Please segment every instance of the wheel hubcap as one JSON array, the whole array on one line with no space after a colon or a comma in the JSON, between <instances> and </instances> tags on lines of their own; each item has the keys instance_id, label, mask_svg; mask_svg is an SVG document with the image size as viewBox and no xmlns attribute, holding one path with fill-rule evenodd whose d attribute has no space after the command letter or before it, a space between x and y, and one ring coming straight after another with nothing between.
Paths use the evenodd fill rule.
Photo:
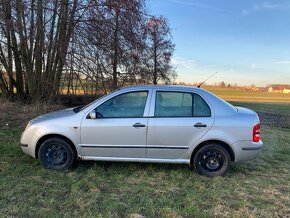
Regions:
<instances>
[{"instance_id":1,"label":"wheel hubcap","mask_svg":"<svg viewBox=\"0 0 290 218\"><path fill-rule=\"evenodd\" d=\"M61 165L65 163L67 159L67 153L64 147L60 145L56 144L52 144L54 145L49 146L47 150L46 151L46 158L47 162L53 165Z\"/></svg>"},{"instance_id":2,"label":"wheel hubcap","mask_svg":"<svg viewBox=\"0 0 290 218\"><path fill-rule=\"evenodd\" d=\"M224 163L224 158L222 154L221 154L217 151L205 151L201 156L199 164L200 162L200 164L205 170L210 171L217 171L221 169Z\"/></svg>"}]
</instances>

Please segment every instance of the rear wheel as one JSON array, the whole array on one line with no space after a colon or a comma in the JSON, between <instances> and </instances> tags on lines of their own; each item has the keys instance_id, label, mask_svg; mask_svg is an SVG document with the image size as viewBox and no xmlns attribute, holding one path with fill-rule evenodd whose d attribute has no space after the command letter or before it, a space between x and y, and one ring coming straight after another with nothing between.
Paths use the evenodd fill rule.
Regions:
<instances>
[{"instance_id":1,"label":"rear wheel","mask_svg":"<svg viewBox=\"0 0 290 218\"><path fill-rule=\"evenodd\" d=\"M74 151L70 145L70 144L65 141L65 140L58 138L50 138L43 142L39 149L38 154L39 160L44 167L55 170L65 170L71 168L74 163L76 159L76 156Z\"/></svg>"},{"instance_id":2,"label":"rear wheel","mask_svg":"<svg viewBox=\"0 0 290 218\"><path fill-rule=\"evenodd\" d=\"M200 148L196 153L193 160L195 169L196 169L199 174L204 175L209 177L220 176L224 176L227 172L229 168L230 157L228 152L225 148L218 144L209 144Z\"/></svg>"}]
</instances>

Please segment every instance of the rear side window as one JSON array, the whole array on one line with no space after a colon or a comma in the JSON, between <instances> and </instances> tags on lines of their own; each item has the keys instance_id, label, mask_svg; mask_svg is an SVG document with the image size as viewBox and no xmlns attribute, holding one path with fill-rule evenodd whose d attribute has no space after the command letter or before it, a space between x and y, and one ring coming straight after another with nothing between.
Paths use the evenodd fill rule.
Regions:
<instances>
[{"instance_id":1,"label":"rear side window","mask_svg":"<svg viewBox=\"0 0 290 218\"><path fill-rule=\"evenodd\" d=\"M206 102L198 95L196 94L184 92L169 92L159 91L156 93L155 112L155 117L210 117L211 115L210 109Z\"/></svg>"},{"instance_id":2,"label":"rear side window","mask_svg":"<svg viewBox=\"0 0 290 218\"><path fill-rule=\"evenodd\" d=\"M193 116L196 117L210 117L211 115L211 111L208 105L202 97L196 94L193 94L194 98L193 107Z\"/></svg>"}]
</instances>

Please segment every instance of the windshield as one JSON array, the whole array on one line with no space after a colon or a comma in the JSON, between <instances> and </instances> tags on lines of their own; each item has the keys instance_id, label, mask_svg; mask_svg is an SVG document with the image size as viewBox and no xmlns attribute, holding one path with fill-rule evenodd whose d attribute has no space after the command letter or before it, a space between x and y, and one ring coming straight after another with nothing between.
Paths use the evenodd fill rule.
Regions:
<instances>
[{"instance_id":1,"label":"windshield","mask_svg":"<svg viewBox=\"0 0 290 218\"><path fill-rule=\"evenodd\" d=\"M106 94L98 98L92 102L86 105L79 106L73 109L74 112L77 113L84 110L89 107L97 101L101 100L102 99L108 95L108 94ZM110 93L109 94L111 94L118 90L120 89L118 89Z\"/></svg>"}]
</instances>

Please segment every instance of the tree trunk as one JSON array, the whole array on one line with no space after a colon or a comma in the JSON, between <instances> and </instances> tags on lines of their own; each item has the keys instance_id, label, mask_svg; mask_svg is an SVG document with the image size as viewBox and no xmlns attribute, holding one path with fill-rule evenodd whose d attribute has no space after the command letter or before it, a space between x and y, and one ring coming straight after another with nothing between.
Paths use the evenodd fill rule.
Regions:
<instances>
[{"instance_id":1,"label":"tree trunk","mask_svg":"<svg viewBox=\"0 0 290 218\"><path fill-rule=\"evenodd\" d=\"M157 83L157 50L155 44L154 46L154 64L153 79L153 84L156 85Z\"/></svg>"},{"instance_id":2,"label":"tree trunk","mask_svg":"<svg viewBox=\"0 0 290 218\"><path fill-rule=\"evenodd\" d=\"M9 92L7 83L4 77L3 78L4 72L3 74L2 70L0 70L0 86L2 94L6 96L7 98L9 94L8 94Z\"/></svg>"},{"instance_id":3,"label":"tree trunk","mask_svg":"<svg viewBox=\"0 0 290 218\"><path fill-rule=\"evenodd\" d=\"M119 23L119 12L117 8L116 11L116 16L115 23L114 40L114 49L113 66L113 82L112 87L113 89L117 89L118 85L117 71L118 59L118 39Z\"/></svg>"},{"instance_id":4,"label":"tree trunk","mask_svg":"<svg viewBox=\"0 0 290 218\"><path fill-rule=\"evenodd\" d=\"M153 84L156 85L157 83L157 44L156 39L157 41L156 36L156 31L154 34L153 40L154 39L153 45L154 49L154 55L153 53L154 57L154 63L153 78Z\"/></svg>"}]
</instances>

